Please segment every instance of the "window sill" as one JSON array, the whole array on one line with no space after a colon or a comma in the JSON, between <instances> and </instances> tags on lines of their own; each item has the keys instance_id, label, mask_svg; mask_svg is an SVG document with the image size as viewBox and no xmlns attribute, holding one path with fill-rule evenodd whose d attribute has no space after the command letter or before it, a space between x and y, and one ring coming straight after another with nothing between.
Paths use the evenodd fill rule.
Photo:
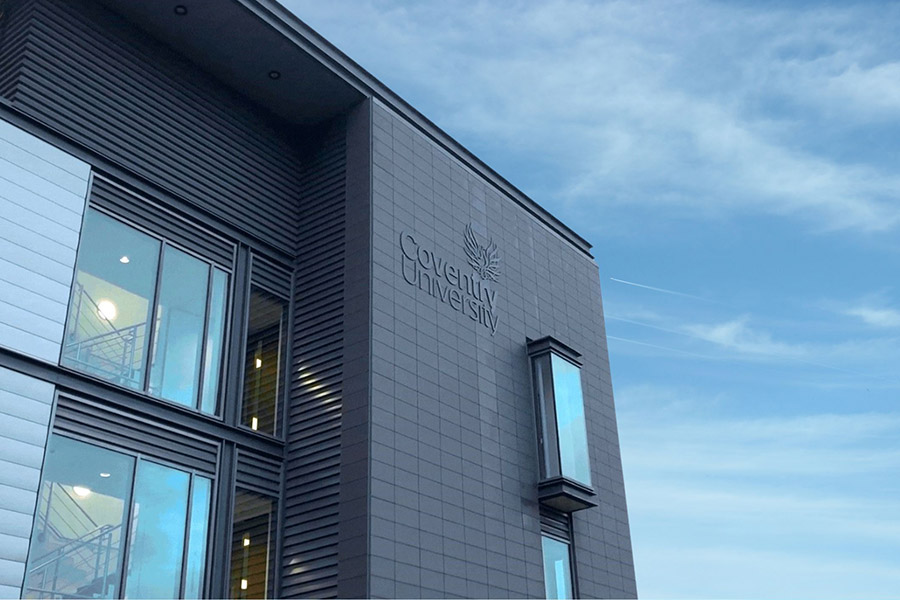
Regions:
<instances>
[{"instance_id":1,"label":"window sill","mask_svg":"<svg viewBox=\"0 0 900 600\"><path fill-rule=\"evenodd\" d=\"M560 476L538 482L538 492L539 500L542 504L565 513L570 513L597 506L596 494L592 488L565 477Z\"/></svg>"}]
</instances>

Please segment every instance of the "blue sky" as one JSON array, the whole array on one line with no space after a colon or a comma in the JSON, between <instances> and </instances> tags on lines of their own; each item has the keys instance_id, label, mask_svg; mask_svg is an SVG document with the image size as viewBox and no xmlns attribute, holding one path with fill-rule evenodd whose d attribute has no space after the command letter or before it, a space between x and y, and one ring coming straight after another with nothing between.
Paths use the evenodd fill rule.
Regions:
<instances>
[{"instance_id":1,"label":"blue sky","mask_svg":"<svg viewBox=\"0 0 900 600\"><path fill-rule=\"evenodd\" d=\"M436 2L284 0L290 9L593 244L602 282L639 591L646 598L830 598L897 597L900 589L900 283L900 4L875 2L592 2L561 0L541 2Z\"/></svg>"}]
</instances>

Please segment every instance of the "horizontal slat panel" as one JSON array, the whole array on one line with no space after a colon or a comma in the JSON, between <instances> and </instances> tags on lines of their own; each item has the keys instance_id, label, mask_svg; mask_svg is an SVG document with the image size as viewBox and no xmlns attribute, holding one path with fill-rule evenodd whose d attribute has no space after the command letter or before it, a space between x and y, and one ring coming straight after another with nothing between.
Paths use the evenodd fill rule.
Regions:
<instances>
[{"instance_id":1,"label":"horizontal slat panel","mask_svg":"<svg viewBox=\"0 0 900 600\"><path fill-rule=\"evenodd\" d=\"M267 240L289 253L294 249L300 181L300 153L291 135L264 113L165 46L135 32L133 26L106 9L90 3L71 3L60 0L38 0L31 10L16 11L8 28L16 33L0 56L4 70L0 89L20 109L35 116L120 165L259 238Z\"/></svg>"},{"instance_id":2,"label":"horizontal slat panel","mask_svg":"<svg viewBox=\"0 0 900 600\"><path fill-rule=\"evenodd\" d=\"M167 427L88 400L60 394L54 424L54 431L71 434L84 440L113 445L157 459L210 474L214 474L218 452L218 444L172 427Z\"/></svg>"},{"instance_id":3,"label":"horizontal slat panel","mask_svg":"<svg viewBox=\"0 0 900 600\"><path fill-rule=\"evenodd\" d=\"M236 475L238 485L268 494L279 495L281 483L281 461L253 455L241 449L238 454Z\"/></svg>"},{"instance_id":4,"label":"horizontal slat panel","mask_svg":"<svg viewBox=\"0 0 900 600\"><path fill-rule=\"evenodd\" d=\"M107 209L116 216L133 222L173 242L197 253L228 269L233 266L235 244L183 219L153 202L119 185L100 176L94 176L90 197L91 204Z\"/></svg>"},{"instance_id":5,"label":"horizontal slat panel","mask_svg":"<svg viewBox=\"0 0 900 600\"><path fill-rule=\"evenodd\" d=\"M345 146L342 127L336 127L320 153L305 172L301 208L305 223L298 236L293 332L294 348L288 422L285 484L284 559L282 591L285 596L335 597L337 593L337 556L340 489L340 427L343 324L341 317L343 311L344 203Z\"/></svg>"}]
</instances>

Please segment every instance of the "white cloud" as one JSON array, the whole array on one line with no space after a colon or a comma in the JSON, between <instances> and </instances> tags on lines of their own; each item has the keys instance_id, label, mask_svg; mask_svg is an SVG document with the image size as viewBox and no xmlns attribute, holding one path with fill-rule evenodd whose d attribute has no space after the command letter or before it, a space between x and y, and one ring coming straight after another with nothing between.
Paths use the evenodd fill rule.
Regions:
<instances>
[{"instance_id":1,"label":"white cloud","mask_svg":"<svg viewBox=\"0 0 900 600\"><path fill-rule=\"evenodd\" d=\"M586 221L616 207L664 207L669 215L718 217L748 214L792 215L828 229L887 231L900 225L900 175L860 153L851 160L805 141L824 129L860 123L861 102L882 112L899 103L898 64L874 60L881 50L868 6L791 10L690 1L672 2L590 2L574 0L501 3L480 2L446 3L352 2L342 10L307 0L286 3L415 103L495 165L501 157L510 169L521 163L523 174L536 173L532 181L515 180L540 201L564 206L561 216ZM543 167L562 176L550 179L541 176ZM878 11L882 19L890 19L897 11Z\"/></svg>"},{"instance_id":2,"label":"white cloud","mask_svg":"<svg viewBox=\"0 0 900 600\"><path fill-rule=\"evenodd\" d=\"M859 318L869 325L885 328L891 328L900 327L900 311L888 308L878 308L870 306L858 306L844 310L845 314Z\"/></svg>"}]
</instances>

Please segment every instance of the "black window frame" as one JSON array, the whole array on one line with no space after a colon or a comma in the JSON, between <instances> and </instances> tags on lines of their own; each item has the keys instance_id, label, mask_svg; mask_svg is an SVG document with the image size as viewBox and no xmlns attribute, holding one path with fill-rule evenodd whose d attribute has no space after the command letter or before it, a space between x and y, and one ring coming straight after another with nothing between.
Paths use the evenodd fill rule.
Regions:
<instances>
[{"instance_id":1,"label":"black window frame","mask_svg":"<svg viewBox=\"0 0 900 600\"><path fill-rule=\"evenodd\" d=\"M160 243L153 296L150 300L150 318L147 324L147 349L139 388L132 388L66 363L64 357L66 340L61 344L59 367L131 392L136 393L149 400L180 408L198 416L222 420L226 413L228 373L232 366L230 356L233 345L232 327L237 289L238 247L234 242L225 241L232 245L231 264L224 264L220 260L185 243L176 235L167 235L151 229L150 219L141 220L136 209L126 216L106 202L96 201L92 193L95 180L111 184L104 177L94 175L91 179L91 185L82 223L93 210ZM155 320L160 300L160 290L164 266L164 259L167 246L180 251L205 264L208 270L205 313L200 354L199 376L197 382L198 396L195 405L189 406L151 393L149 389L154 345L157 336ZM209 318L213 293L213 275L215 268L227 274L226 299L215 411L210 413L202 411L202 397L205 380L203 368L208 347ZM192 234L198 236L213 236L223 241L222 236L213 233L203 227L190 223L173 211L127 190L123 195L126 199L123 203L136 205L140 202L147 203L143 210L152 210L162 216L178 221L180 226L189 228ZM68 333L76 289L73 284L68 304L64 332ZM82 225L73 277L77 278L79 260L82 248L81 237L85 232Z\"/></svg>"},{"instance_id":2,"label":"black window frame","mask_svg":"<svg viewBox=\"0 0 900 600\"><path fill-rule=\"evenodd\" d=\"M562 473L557 424L555 391L552 368L552 357L556 356L578 367L580 376L584 366L582 355L569 346L550 336L527 341L526 347L531 375L535 415L535 425L538 455L538 497L541 504L555 510L569 513L597 506L596 493L592 486L568 477ZM592 465L588 456L588 470L592 473ZM586 398L582 397L582 402L586 404Z\"/></svg>"}]
</instances>

